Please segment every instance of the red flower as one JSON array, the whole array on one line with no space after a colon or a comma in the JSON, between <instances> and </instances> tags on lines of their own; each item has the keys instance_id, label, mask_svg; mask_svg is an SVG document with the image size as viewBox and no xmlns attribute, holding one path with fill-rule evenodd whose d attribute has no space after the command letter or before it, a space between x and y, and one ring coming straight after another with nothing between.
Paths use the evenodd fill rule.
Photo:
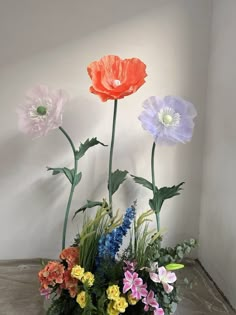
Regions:
<instances>
[{"instance_id":1,"label":"red flower","mask_svg":"<svg viewBox=\"0 0 236 315\"><path fill-rule=\"evenodd\" d=\"M146 66L140 59L136 58L126 59L122 60L117 56L111 55L102 57L99 61L95 61L90 64L87 69L90 77L92 81L92 85L90 88L90 92L95 94L99 96L102 101L120 99L137 91L145 82L144 78L147 76L146 71Z\"/></svg>"},{"instance_id":2,"label":"red flower","mask_svg":"<svg viewBox=\"0 0 236 315\"><path fill-rule=\"evenodd\" d=\"M76 265L79 261L79 251L78 247L70 247L63 250L62 251L60 255L60 259L64 260L66 261L68 265L68 269L72 269L74 265Z\"/></svg>"}]
</instances>

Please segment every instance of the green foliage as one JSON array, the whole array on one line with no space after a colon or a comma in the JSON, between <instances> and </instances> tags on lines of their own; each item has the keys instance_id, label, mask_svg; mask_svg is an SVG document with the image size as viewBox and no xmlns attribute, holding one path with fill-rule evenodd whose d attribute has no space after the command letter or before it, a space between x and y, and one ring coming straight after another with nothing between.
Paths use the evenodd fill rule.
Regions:
<instances>
[{"instance_id":1,"label":"green foliage","mask_svg":"<svg viewBox=\"0 0 236 315\"><path fill-rule=\"evenodd\" d=\"M98 298L97 306L98 314L101 315L107 315L106 309L105 305L107 301L107 298L105 292L103 292L103 294L99 297L101 298Z\"/></svg>"},{"instance_id":2,"label":"green foliage","mask_svg":"<svg viewBox=\"0 0 236 315\"><path fill-rule=\"evenodd\" d=\"M108 210L105 203L97 212L94 219L85 219L82 229L79 235L80 241L79 239L80 245L80 265L87 271L93 270L95 259L97 254L98 242L104 230L107 228L109 220L108 219Z\"/></svg>"},{"instance_id":3,"label":"green foliage","mask_svg":"<svg viewBox=\"0 0 236 315\"><path fill-rule=\"evenodd\" d=\"M151 221L150 216L154 214L152 210L148 210L140 215L138 218L134 220L134 224L133 235L131 235L130 242L130 255L131 257L135 257L138 267L141 267L146 266L147 260L147 258L145 254L146 250L147 247L151 240L151 235L154 233L148 229L148 223Z\"/></svg>"},{"instance_id":4,"label":"green foliage","mask_svg":"<svg viewBox=\"0 0 236 315\"><path fill-rule=\"evenodd\" d=\"M153 198L149 200L149 204L151 208L151 209L155 210L155 212L159 213L163 204L166 199L169 199L175 196L179 195L182 188L181 186L185 183L181 181L181 183L175 186L175 185L171 187L163 187L159 189L156 185ZM148 189L153 191L153 187L152 183L145 179L144 178L131 175L136 183L141 185Z\"/></svg>"},{"instance_id":5,"label":"green foliage","mask_svg":"<svg viewBox=\"0 0 236 315\"><path fill-rule=\"evenodd\" d=\"M74 169L69 169L65 167L63 168L57 168L47 167L48 172L49 171L53 170L52 175L56 175L61 174L59 173L65 174L65 175L71 184L72 184L73 180L74 173Z\"/></svg>"},{"instance_id":6,"label":"green foliage","mask_svg":"<svg viewBox=\"0 0 236 315\"><path fill-rule=\"evenodd\" d=\"M47 315L77 315L82 314L81 310L78 304L75 299L72 299L66 290L62 290L61 295L57 298L54 299L51 305L47 311Z\"/></svg>"},{"instance_id":7,"label":"green foliage","mask_svg":"<svg viewBox=\"0 0 236 315\"><path fill-rule=\"evenodd\" d=\"M92 208L96 206L102 206L104 202L103 200L103 202L99 201L95 201L87 200L87 203L76 211L74 214L73 218L74 220L74 218L79 212L83 211L83 212L88 208Z\"/></svg>"},{"instance_id":8,"label":"green foliage","mask_svg":"<svg viewBox=\"0 0 236 315\"><path fill-rule=\"evenodd\" d=\"M131 175L133 178L135 182L136 183L141 185L151 190L153 190L153 187L152 183L145 179L141 177L136 177L138 176Z\"/></svg>"},{"instance_id":9,"label":"green foliage","mask_svg":"<svg viewBox=\"0 0 236 315\"><path fill-rule=\"evenodd\" d=\"M76 186L81 180L82 176L82 172L80 172L75 175L74 186Z\"/></svg>"},{"instance_id":10,"label":"green foliage","mask_svg":"<svg viewBox=\"0 0 236 315\"><path fill-rule=\"evenodd\" d=\"M77 160L79 160L86 152L89 148L98 144L101 144L102 146L106 146L106 145L99 141L98 141L96 137L95 138L89 139L88 139L83 143L80 144L79 150L75 152L76 161Z\"/></svg>"},{"instance_id":11,"label":"green foliage","mask_svg":"<svg viewBox=\"0 0 236 315\"><path fill-rule=\"evenodd\" d=\"M79 183L82 177L82 173L80 171L78 174L74 175L74 169L69 169L65 167L63 168L56 168L48 167L47 170L49 171L53 171L52 174L53 175L57 175L61 173L65 175L71 184L75 186ZM74 178L75 175L75 180Z\"/></svg>"},{"instance_id":12,"label":"green foliage","mask_svg":"<svg viewBox=\"0 0 236 315\"><path fill-rule=\"evenodd\" d=\"M110 189L109 184L108 185L108 190L110 191L111 188L111 193L112 195L117 191L119 187L125 180L128 173L128 171L122 171L118 169L116 171L112 172L111 178L111 182L112 184Z\"/></svg>"},{"instance_id":13,"label":"green foliage","mask_svg":"<svg viewBox=\"0 0 236 315\"><path fill-rule=\"evenodd\" d=\"M181 262L186 255L190 254L190 253L197 245L197 241L193 239L188 240L178 244L174 247L170 247L162 248L160 246L160 241L161 240L157 239L156 240L148 245L146 253L150 261L158 261L160 267L161 266L165 266L172 263L177 263Z\"/></svg>"},{"instance_id":14,"label":"green foliage","mask_svg":"<svg viewBox=\"0 0 236 315\"><path fill-rule=\"evenodd\" d=\"M153 199L150 199L149 202L151 209L155 210L155 212L159 213L165 200L169 199L175 196L180 195L180 190L181 192L182 188L181 186L185 183L183 182L181 182L181 183L175 186L169 187L163 187L159 189L156 186Z\"/></svg>"}]
</instances>

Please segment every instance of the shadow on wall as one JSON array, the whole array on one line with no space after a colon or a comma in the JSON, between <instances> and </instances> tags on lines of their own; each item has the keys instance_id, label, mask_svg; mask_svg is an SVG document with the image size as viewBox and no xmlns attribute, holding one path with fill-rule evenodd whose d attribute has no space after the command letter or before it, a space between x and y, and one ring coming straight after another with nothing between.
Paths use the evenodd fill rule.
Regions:
<instances>
[{"instance_id":1,"label":"shadow on wall","mask_svg":"<svg viewBox=\"0 0 236 315\"><path fill-rule=\"evenodd\" d=\"M40 2L28 0L19 1L5 1L0 3L0 38L8 38L2 47L0 54L1 66L19 61L43 50L52 49L69 41L78 39L108 26L120 23L157 6L160 6L163 1L153 0L136 0L128 1L124 5L118 5L116 1L104 0L100 0L98 5L92 0L88 0L85 2L81 0L76 1L70 0L65 2L54 0L49 1L45 0L41 0ZM63 21L63 23L58 23L58 21Z\"/></svg>"}]
</instances>

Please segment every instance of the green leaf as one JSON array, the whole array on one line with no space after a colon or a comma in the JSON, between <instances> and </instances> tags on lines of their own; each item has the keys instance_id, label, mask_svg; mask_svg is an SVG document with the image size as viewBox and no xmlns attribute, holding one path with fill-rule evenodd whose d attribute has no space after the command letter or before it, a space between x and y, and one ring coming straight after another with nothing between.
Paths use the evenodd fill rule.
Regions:
<instances>
[{"instance_id":1,"label":"green leaf","mask_svg":"<svg viewBox=\"0 0 236 315\"><path fill-rule=\"evenodd\" d=\"M131 175L133 178L135 182L136 183L141 185L151 190L153 190L153 187L152 183L145 179L141 177L136 177L138 176Z\"/></svg>"},{"instance_id":2,"label":"green leaf","mask_svg":"<svg viewBox=\"0 0 236 315\"><path fill-rule=\"evenodd\" d=\"M82 172L79 172L79 173L75 175L74 184L75 187L81 180L82 176Z\"/></svg>"},{"instance_id":3,"label":"green leaf","mask_svg":"<svg viewBox=\"0 0 236 315\"><path fill-rule=\"evenodd\" d=\"M111 174L111 193L112 195L117 191L119 187L125 180L128 173L128 171L122 171L118 169L116 171ZM108 184L108 189L110 192L109 182Z\"/></svg>"},{"instance_id":4,"label":"green leaf","mask_svg":"<svg viewBox=\"0 0 236 315\"><path fill-rule=\"evenodd\" d=\"M98 144L101 144L102 146L106 146L106 145L99 141L98 141L96 137L91 139L87 139L85 142L80 144L79 150L75 152L76 159L79 160L86 152L89 148Z\"/></svg>"},{"instance_id":5,"label":"green leaf","mask_svg":"<svg viewBox=\"0 0 236 315\"><path fill-rule=\"evenodd\" d=\"M103 204L103 202L99 201L95 201L87 200L87 203L76 211L74 214L73 218L71 219L75 219L74 218L79 212L83 211L83 212L88 208L92 208L96 206L102 206Z\"/></svg>"},{"instance_id":6,"label":"green leaf","mask_svg":"<svg viewBox=\"0 0 236 315\"><path fill-rule=\"evenodd\" d=\"M71 184L73 182L74 170L73 169L71 170L65 167L63 169L66 176L70 182Z\"/></svg>"},{"instance_id":7,"label":"green leaf","mask_svg":"<svg viewBox=\"0 0 236 315\"><path fill-rule=\"evenodd\" d=\"M52 170L52 172L53 170L52 175L56 175L62 173L64 173L72 185L74 173L74 169L71 169L71 170L65 167L63 168L54 168L48 167L47 169L48 171Z\"/></svg>"},{"instance_id":8,"label":"green leaf","mask_svg":"<svg viewBox=\"0 0 236 315\"><path fill-rule=\"evenodd\" d=\"M156 186L156 188L153 199L150 199L149 202L150 207L158 213L160 211L163 204L166 199L169 199L180 194L181 189L182 190L181 186L185 183L183 182L182 181L179 185L170 187L163 187L159 189Z\"/></svg>"},{"instance_id":9,"label":"green leaf","mask_svg":"<svg viewBox=\"0 0 236 315\"><path fill-rule=\"evenodd\" d=\"M181 187L184 183L185 182L181 182L179 185L170 187L163 187L158 190L158 195L164 200L171 198L180 194L180 192L182 189L182 187Z\"/></svg>"}]
</instances>

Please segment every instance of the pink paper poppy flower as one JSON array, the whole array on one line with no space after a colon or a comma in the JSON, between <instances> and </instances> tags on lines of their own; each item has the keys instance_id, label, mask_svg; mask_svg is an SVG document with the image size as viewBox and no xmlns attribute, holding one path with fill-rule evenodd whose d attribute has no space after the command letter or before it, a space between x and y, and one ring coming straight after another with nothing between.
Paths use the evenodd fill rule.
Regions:
<instances>
[{"instance_id":1,"label":"pink paper poppy flower","mask_svg":"<svg viewBox=\"0 0 236 315\"><path fill-rule=\"evenodd\" d=\"M19 128L21 131L34 137L39 137L47 134L49 130L57 128L62 125L62 114L63 108L65 104L68 99L66 92L60 89L49 90L48 86L40 85L35 87L30 91L26 94L26 100L25 104L20 106L17 111L19 118Z\"/></svg>"}]
</instances>

